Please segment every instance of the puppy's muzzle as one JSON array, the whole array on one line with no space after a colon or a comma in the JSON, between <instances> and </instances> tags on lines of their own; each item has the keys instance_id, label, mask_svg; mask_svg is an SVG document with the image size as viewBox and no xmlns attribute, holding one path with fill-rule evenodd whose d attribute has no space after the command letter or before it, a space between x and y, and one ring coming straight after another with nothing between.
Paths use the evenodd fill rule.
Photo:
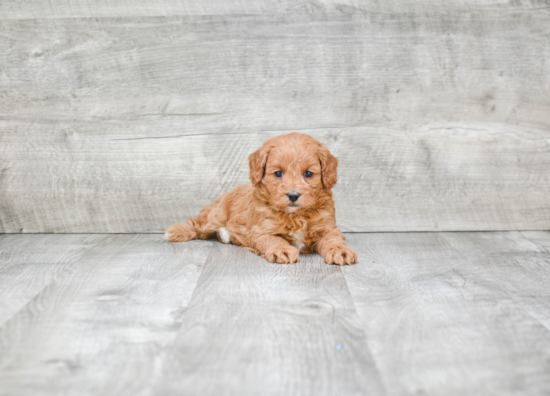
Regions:
<instances>
[{"instance_id":1,"label":"puppy's muzzle","mask_svg":"<svg viewBox=\"0 0 550 396\"><path fill-rule=\"evenodd\" d=\"M287 193L287 196L290 201L294 203L295 202L299 199L300 195L300 193L294 191L290 191L292 192Z\"/></svg>"}]
</instances>

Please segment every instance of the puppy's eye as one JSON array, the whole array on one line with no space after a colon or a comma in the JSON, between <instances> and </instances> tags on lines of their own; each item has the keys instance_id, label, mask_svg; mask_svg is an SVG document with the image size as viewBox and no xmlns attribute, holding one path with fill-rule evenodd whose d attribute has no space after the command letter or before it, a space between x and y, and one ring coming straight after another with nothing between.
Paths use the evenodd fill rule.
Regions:
<instances>
[{"instance_id":1,"label":"puppy's eye","mask_svg":"<svg viewBox=\"0 0 550 396\"><path fill-rule=\"evenodd\" d=\"M309 171L305 171L304 176L304 177L309 178L311 178L313 175L313 173Z\"/></svg>"},{"instance_id":2,"label":"puppy's eye","mask_svg":"<svg viewBox=\"0 0 550 396\"><path fill-rule=\"evenodd\" d=\"M274 173L277 178L281 178L283 176L283 172L281 171L277 171Z\"/></svg>"}]
</instances>

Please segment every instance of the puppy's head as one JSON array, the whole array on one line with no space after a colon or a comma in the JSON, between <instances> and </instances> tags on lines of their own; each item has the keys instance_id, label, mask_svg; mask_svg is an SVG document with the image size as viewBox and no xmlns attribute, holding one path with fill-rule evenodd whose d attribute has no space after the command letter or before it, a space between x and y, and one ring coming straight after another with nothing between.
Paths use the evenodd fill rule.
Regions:
<instances>
[{"instance_id":1,"label":"puppy's head","mask_svg":"<svg viewBox=\"0 0 550 396\"><path fill-rule=\"evenodd\" d=\"M314 207L320 192L324 189L330 190L336 184L338 160L331 154L325 146L311 136L294 132L289 134L268 139L261 148L249 156L250 180L255 187L265 189L272 205L278 209L287 213L293 213L297 211Z\"/></svg>"}]
</instances>

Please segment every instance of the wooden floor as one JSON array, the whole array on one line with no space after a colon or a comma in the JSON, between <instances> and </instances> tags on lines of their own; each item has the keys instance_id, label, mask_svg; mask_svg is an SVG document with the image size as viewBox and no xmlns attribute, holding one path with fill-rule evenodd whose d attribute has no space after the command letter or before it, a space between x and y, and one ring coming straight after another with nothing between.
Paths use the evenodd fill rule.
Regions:
<instances>
[{"instance_id":1,"label":"wooden floor","mask_svg":"<svg viewBox=\"0 0 550 396\"><path fill-rule=\"evenodd\" d=\"M359 252L359 264L349 267L327 266L318 255L303 255L298 265L273 265L245 250L213 241L167 243L158 234L6 234L0 236L0 395L331 395L550 395L550 232L495 232L491 233L376 233L347 235L349 245Z\"/></svg>"}]
</instances>

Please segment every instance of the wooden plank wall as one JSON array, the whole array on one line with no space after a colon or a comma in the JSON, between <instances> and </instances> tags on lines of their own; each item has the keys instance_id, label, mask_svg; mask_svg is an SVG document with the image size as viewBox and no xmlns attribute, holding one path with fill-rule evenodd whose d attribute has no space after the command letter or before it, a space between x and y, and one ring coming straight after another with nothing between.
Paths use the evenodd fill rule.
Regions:
<instances>
[{"instance_id":1,"label":"wooden plank wall","mask_svg":"<svg viewBox=\"0 0 550 396\"><path fill-rule=\"evenodd\" d=\"M249 180L246 157L269 137L293 131L307 132L326 143L341 162L335 194L338 222L344 231L382 231L550 229L550 7L547 1L409 1L241 1L174 1L8 0L0 2L0 232L160 232L168 225L194 215L219 194Z\"/></svg>"}]
</instances>

